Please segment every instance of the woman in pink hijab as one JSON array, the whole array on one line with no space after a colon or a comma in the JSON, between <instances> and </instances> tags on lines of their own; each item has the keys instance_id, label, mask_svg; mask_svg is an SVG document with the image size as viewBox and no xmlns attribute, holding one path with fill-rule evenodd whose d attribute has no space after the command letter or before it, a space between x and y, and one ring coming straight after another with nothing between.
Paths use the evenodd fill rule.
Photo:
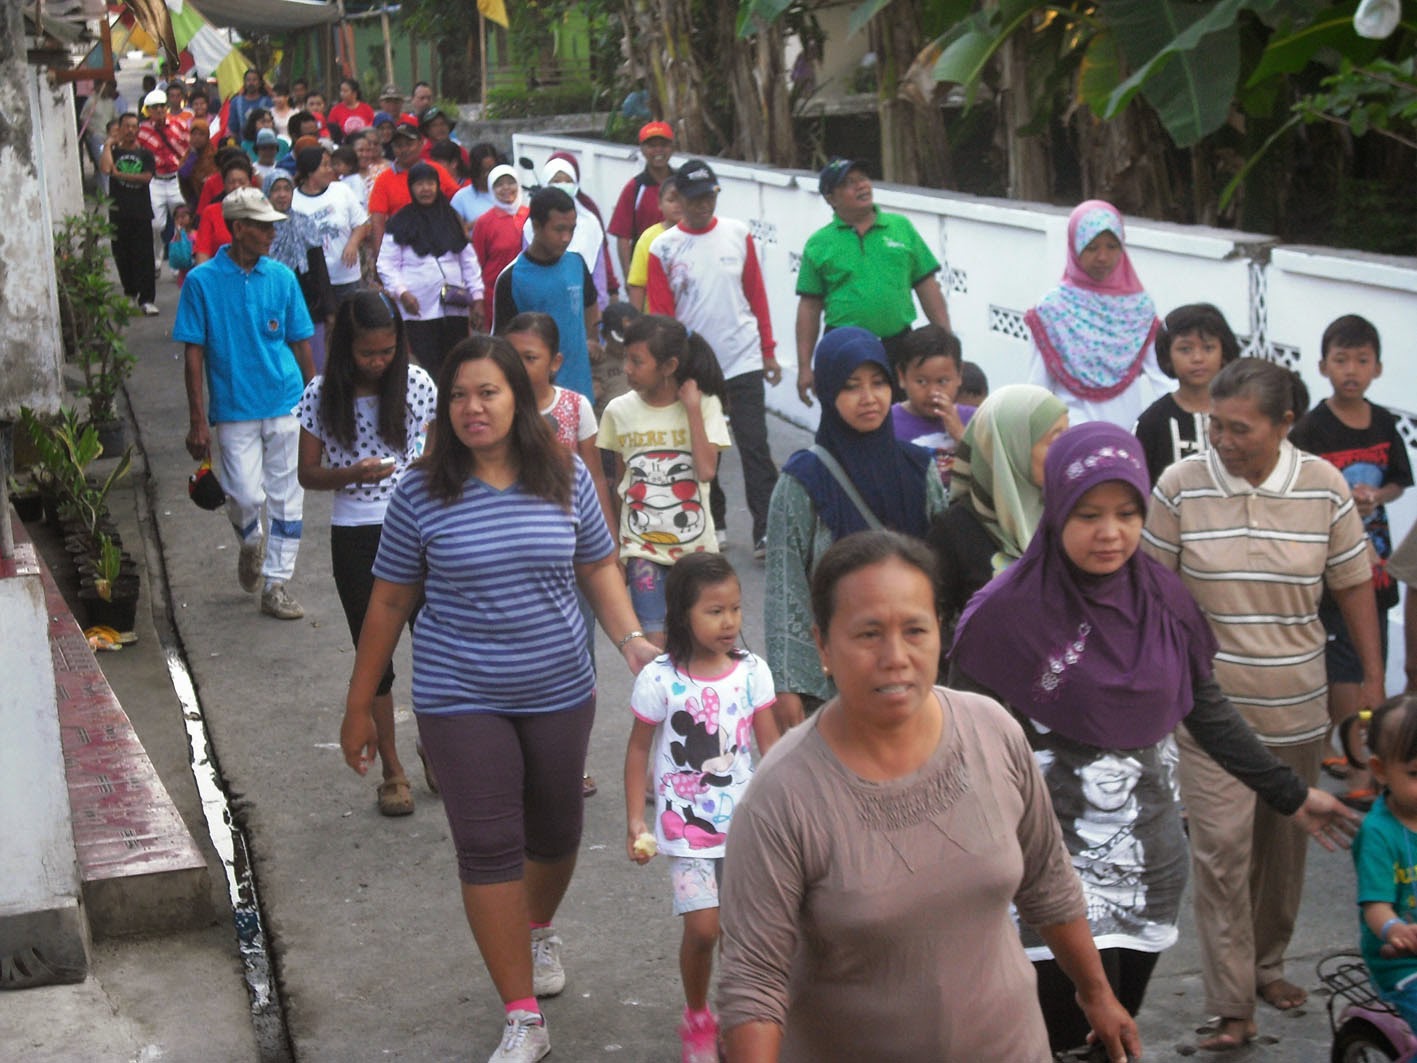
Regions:
<instances>
[{"instance_id":1,"label":"woman in pink hijab","mask_svg":"<svg viewBox=\"0 0 1417 1063\"><path fill-rule=\"evenodd\" d=\"M1159 369L1153 343L1159 324L1153 301L1145 291L1124 248L1124 221L1115 207L1101 200L1089 200L1075 208L1068 221L1068 262L1061 283L1024 315L1033 343L1028 382L1048 388L1068 406L1070 424L1105 420L1131 431L1140 413L1156 398L1171 391L1171 383Z\"/></svg>"}]
</instances>

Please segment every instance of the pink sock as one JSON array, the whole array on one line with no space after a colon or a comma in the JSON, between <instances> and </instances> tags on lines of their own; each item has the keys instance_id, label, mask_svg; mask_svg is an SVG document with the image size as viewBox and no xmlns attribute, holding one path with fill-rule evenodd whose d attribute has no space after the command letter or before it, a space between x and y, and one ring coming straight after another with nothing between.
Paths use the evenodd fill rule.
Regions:
<instances>
[{"instance_id":1,"label":"pink sock","mask_svg":"<svg viewBox=\"0 0 1417 1063\"><path fill-rule=\"evenodd\" d=\"M540 1010L539 1005L535 997L530 998L524 998L507 1002L504 1006L506 1013L510 1014L511 1012L519 1010L534 1013L540 1015Z\"/></svg>"},{"instance_id":2,"label":"pink sock","mask_svg":"<svg viewBox=\"0 0 1417 1063\"><path fill-rule=\"evenodd\" d=\"M532 930L543 929L551 927L552 925L551 921L543 922L530 921L529 925Z\"/></svg>"}]
</instances>

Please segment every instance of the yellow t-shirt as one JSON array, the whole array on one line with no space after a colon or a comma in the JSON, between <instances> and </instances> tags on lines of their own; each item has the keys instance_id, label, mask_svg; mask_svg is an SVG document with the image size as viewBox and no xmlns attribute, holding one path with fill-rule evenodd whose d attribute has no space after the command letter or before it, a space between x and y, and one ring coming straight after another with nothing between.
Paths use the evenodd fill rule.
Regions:
<instances>
[{"instance_id":1,"label":"yellow t-shirt","mask_svg":"<svg viewBox=\"0 0 1417 1063\"><path fill-rule=\"evenodd\" d=\"M626 280L627 286L647 287L649 248L654 239L666 229L664 222L659 222L644 231L636 242Z\"/></svg>"}]
</instances>

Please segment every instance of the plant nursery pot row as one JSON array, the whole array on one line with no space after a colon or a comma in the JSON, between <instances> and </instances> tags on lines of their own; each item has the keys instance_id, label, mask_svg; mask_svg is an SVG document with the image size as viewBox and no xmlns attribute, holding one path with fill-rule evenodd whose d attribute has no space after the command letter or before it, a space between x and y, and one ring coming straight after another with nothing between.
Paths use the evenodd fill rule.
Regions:
<instances>
[{"instance_id":1,"label":"plant nursery pot row","mask_svg":"<svg viewBox=\"0 0 1417 1063\"><path fill-rule=\"evenodd\" d=\"M93 586L81 586L78 595L80 606L85 615L83 624L85 628L101 625L110 627L121 633L131 632L135 627L138 604L138 586L136 578L129 585L121 578L115 583L109 600L104 600Z\"/></svg>"}]
</instances>

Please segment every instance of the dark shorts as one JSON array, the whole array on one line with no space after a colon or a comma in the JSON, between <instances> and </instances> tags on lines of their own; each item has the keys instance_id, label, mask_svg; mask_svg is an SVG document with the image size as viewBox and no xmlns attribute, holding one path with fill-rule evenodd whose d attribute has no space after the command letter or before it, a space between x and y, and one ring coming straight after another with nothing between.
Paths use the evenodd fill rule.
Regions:
<instances>
[{"instance_id":1,"label":"dark shorts","mask_svg":"<svg viewBox=\"0 0 1417 1063\"><path fill-rule=\"evenodd\" d=\"M368 608L374 581L372 569L380 543L382 524L351 526L331 525L331 558L334 580L353 643L357 649L362 624ZM376 694L381 697L391 692L395 674L390 663L381 679ZM422 603L420 599L409 620L410 632Z\"/></svg>"},{"instance_id":2,"label":"dark shorts","mask_svg":"<svg viewBox=\"0 0 1417 1063\"><path fill-rule=\"evenodd\" d=\"M1328 682L1360 684L1364 679L1361 661L1352 642L1340 609L1326 598L1320 605L1319 616L1326 632L1325 663ZM1388 653L1388 617L1386 609L1377 609L1382 661L1386 668Z\"/></svg>"},{"instance_id":3,"label":"dark shorts","mask_svg":"<svg viewBox=\"0 0 1417 1063\"><path fill-rule=\"evenodd\" d=\"M515 714L467 713L454 715L416 714L420 740L437 779L457 853L459 879L466 884L482 885L521 880L525 859L548 864L573 855L579 847L583 820L582 775L596 705L593 693L580 707L560 712Z\"/></svg>"}]
</instances>

